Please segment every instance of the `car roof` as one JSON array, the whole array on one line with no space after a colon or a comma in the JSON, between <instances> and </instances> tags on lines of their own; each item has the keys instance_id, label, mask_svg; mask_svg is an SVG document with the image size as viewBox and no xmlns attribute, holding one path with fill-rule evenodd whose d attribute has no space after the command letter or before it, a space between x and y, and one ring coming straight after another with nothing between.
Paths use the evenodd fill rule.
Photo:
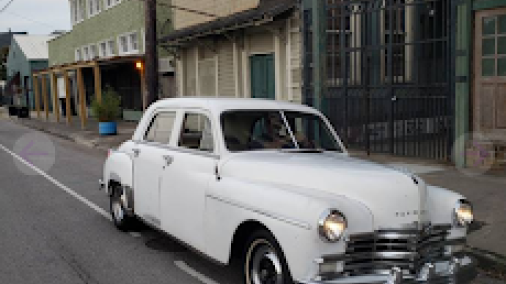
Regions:
<instances>
[{"instance_id":1,"label":"car roof","mask_svg":"<svg viewBox=\"0 0 506 284\"><path fill-rule=\"evenodd\" d=\"M216 114L231 110L289 110L307 112L313 113L318 111L310 107L300 104L282 101L264 99L248 98L220 98L198 97L180 97L178 98L173 98L163 99L158 101L151 106L154 108L199 108L208 110Z\"/></svg>"}]
</instances>

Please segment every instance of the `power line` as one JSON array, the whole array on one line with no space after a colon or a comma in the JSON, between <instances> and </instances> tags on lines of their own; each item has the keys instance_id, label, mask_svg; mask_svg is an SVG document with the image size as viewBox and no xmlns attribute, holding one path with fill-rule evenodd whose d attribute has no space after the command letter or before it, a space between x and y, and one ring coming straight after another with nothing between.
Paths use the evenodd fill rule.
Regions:
<instances>
[{"instance_id":1,"label":"power line","mask_svg":"<svg viewBox=\"0 0 506 284\"><path fill-rule=\"evenodd\" d=\"M12 3L14 0L11 0L7 3L6 4L0 11L0 13L4 12Z\"/></svg>"},{"instance_id":2,"label":"power line","mask_svg":"<svg viewBox=\"0 0 506 284\"><path fill-rule=\"evenodd\" d=\"M214 14L209 13L202 11L192 9L184 7L174 5L166 3L159 3L159 5L161 5L169 7L174 9L191 13L197 14L208 17L214 18L218 18L218 16Z\"/></svg>"},{"instance_id":3,"label":"power line","mask_svg":"<svg viewBox=\"0 0 506 284\"><path fill-rule=\"evenodd\" d=\"M59 29L55 27L50 24L46 23L36 20L23 16L13 12L6 12L9 14L13 16L15 16L24 19L33 23L35 23L43 25L52 29L58 30L56 29Z\"/></svg>"},{"instance_id":4,"label":"power line","mask_svg":"<svg viewBox=\"0 0 506 284\"><path fill-rule=\"evenodd\" d=\"M164 6L178 10L179 10L191 13L197 14L208 17L215 18L216 18L220 17L214 14L202 11L184 7L167 3L161 2L161 1L156 3L159 5ZM142 2L145 0L139 0Z\"/></svg>"}]
</instances>

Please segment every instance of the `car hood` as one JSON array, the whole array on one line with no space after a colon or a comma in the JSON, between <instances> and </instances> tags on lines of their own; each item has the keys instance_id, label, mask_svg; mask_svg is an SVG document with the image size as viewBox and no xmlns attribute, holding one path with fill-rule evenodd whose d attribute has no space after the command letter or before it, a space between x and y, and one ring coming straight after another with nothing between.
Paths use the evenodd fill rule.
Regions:
<instances>
[{"instance_id":1,"label":"car hood","mask_svg":"<svg viewBox=\"0 0 506 284\"><path fill-rule=\"evenodd\" d=\"M427 195L427 190L423 181L404 171L341 154L323 153L305 153L274 151L256 151L236 154L224 160L220 168L220 174L223 178L231 177L254 182L280 185L288 190L298 191L303 190L303 194L315 197L321 197L323 192L325 196L342 196L359 202L368 207L372 214L375 229L389 229L412 225L416 222L424 222L428 215L426 211ZM353 212L342 212L346 214L353 214ZM328 200L331 205L333 200Z\"/></svg>"}]
</instances>

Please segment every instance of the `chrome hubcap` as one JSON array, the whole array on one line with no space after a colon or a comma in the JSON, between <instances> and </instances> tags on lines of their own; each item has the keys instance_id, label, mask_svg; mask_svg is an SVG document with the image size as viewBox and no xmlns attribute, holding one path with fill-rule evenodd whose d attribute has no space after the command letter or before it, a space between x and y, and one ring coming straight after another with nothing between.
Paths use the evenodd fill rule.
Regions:
<instances>
[{"instance_id":1,"label":"chrome hubcap","mask_svg":"<svg viewBox=\"0 0 506 284\"><path fill-rule=\"evenodd\" d=\"M121 203L117 200L115 200L112 205L112 209L114 218L117 222L121 222L123 220L124 216L123 207L122 209Z\"/></svg>"},{"instance_id":2,"label":"chrome hubcap","mask_svg":"<svg viewBox=\"0 0 506 284\"><path fill-rule=\"evenodd\" d=\"M283 278L281 261L279 259L273 248L269 244L262 240L261 243L257 243L256 246L252 246L252 257L250 261L249 277L252 284L283 284Z\"/></svg>"}]
</instances>

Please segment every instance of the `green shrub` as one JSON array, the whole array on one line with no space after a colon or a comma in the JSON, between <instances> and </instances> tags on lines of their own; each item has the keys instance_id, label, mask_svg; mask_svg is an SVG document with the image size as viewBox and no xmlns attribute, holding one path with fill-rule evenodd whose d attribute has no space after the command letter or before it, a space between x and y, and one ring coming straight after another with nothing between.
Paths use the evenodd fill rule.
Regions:
<instances>
[{"instance_id":1,"label":"green shrub","mask_svg":"<svg viewBox=\"0 0 506 284\"><path fill-rule=\"evenodd\" d=\"M91 108L94 116L96 116L99 122L112 122L119 118L121 111L120 106L121 102L121 98L111 87L107 87L102 93L102 101L100 102L97 100L96 95L91 105Z\"/></svg>"}]
</instances>

